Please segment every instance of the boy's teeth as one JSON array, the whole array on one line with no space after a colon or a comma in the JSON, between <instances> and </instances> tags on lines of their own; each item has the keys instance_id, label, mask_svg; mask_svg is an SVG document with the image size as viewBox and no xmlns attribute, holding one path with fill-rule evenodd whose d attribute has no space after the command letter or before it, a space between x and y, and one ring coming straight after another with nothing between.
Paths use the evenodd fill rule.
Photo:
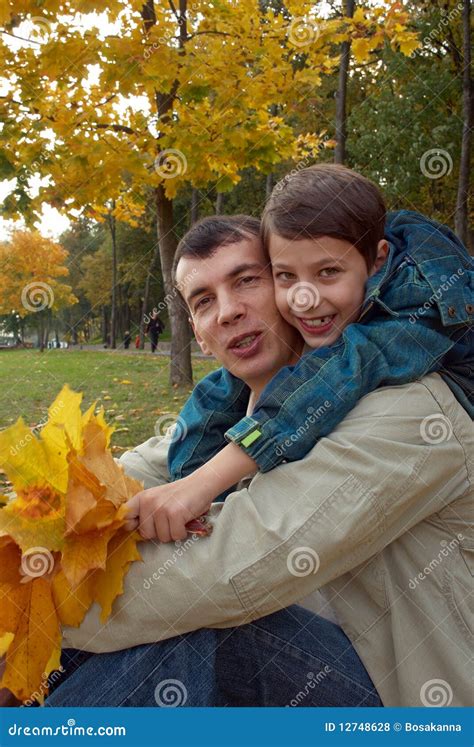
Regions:
<instances>
[{"instance_id":1,"label":"boy's teeth","mask_svg":"<svg viewBox=\"0 0 474 747\"><path fill-rule=\"evenodd\" d=\"M332 316L327 316L322 318L316 319L305 319L304 321L307 326L312 326L316 327L318 326L322 326L328 323L332 318Z\"/></svg>"},{"instance_id":2,"label":"boy's teeth","mask_svg":"<svg viewBox=\"0 0 474 747\"><path fill-rule=\"evenodd\" d=\"M244 347L249 345L256 337L256 335L251 335L244 338L235 345L235 347Z\"/></svg>"}]
</instances>

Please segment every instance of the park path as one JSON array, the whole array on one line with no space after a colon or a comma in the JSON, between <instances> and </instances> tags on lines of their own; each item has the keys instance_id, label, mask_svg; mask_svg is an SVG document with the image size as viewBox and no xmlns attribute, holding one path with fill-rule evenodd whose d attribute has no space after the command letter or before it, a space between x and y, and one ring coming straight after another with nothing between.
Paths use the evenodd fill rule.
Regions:
<instances>
[{"instance_id":1,"label":"park path","mask_svg":"<svg viewBox=\"0 0 474 747\"><path fill-rule=\"evenodd\" d=\"M115 349L106 347L102 344L97 344L91 345L87 344L77 345L71 345L66 349L62 349L63 352L84 350L89 351L130 355L152 355L149 343L145 343L145 350L137 350L134 346L129 348L127 351L123 346L121 342ZM158 343L158 347L156 351L153 355L166 357L170 355L170 342L165 341ZM210 359L213 357L205 355L201 352L196 342L191 342L191 354L193 358Z\"/></svg>"}]
</instances>

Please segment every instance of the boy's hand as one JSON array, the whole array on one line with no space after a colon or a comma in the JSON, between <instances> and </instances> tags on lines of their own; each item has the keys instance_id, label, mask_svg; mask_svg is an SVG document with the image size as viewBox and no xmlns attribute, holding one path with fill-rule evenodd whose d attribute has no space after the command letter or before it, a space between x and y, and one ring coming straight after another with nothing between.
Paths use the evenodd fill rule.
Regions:
<instances>
[{"instance_id":1,"label":"boy's hand","mask_svg":"<svg viewBox=\"0 0 474 747\"><path fill-rule=\"evenodd\" d=\"M212 501L207 493L200 490L191 477L142 491L131 498L127 503L129 511L126 528L132 530L138 528L139 532L144 539L151 539L156 538L163 542L168 542L187 539L188 533L185 525L190 521L201 516L208 511Z\"/></svg>"}]
</instances>

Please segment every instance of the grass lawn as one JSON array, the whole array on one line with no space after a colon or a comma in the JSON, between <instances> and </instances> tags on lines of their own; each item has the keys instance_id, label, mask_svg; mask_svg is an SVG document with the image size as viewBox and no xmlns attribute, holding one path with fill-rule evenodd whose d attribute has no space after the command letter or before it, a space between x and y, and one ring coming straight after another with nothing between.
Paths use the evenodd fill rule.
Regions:
<instances>
[{"instance_id":1,"label":"grass lawn","mask_svg":"<svg viewBox=\"0 0 474 747\"><path fill-rule=\"evenodd\" d=\"M76 391L83 392L83 412L94 400L105 408L107 422L115 426L116 430L112 437L113 451L118 454L154 435L155 423L159 416L177 414L190 393L174 390L169 384L169 358L161 356L152 357L150 353L132 355L123 353L61 350L51 350L40 353L36 350L0 351L0 429L9 426L21 415L29 426L34 426L47 418L47 409L65 383ZM213 360L193 358L194 382L198 381L218 366Z\"/></svg>"}]
</instances>

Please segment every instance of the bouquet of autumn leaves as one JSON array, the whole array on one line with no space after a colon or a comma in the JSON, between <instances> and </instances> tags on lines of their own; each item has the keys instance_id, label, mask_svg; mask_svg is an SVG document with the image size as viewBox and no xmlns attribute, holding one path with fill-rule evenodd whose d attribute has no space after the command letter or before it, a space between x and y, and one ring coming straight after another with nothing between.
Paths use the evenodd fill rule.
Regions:
<instances>
[{"instance_id":1,"label":"bouquet of autumn leaves","mask_svg":"<svg viewBox=\"0 0 474 747\"><path fill-rule=\"evenodd\" d=\"M0 433L0 466L13 486L14 493L3 497L0 512L0 657L5 655L5 667L0 687L6 687L20 700L28 699L36 691L44 692L44 681L52 671L59 668L61 645L61 625L78 626L93 602L100 603L102 623L109 617L114 599L123 592L123 579L131 562L141 558L136 546L141 535L124 529L125 501L144 488L141 483L127 476L113 458L108 446L113 429L105 421L103 408L96 415L94 404L83 414L80 408L82 396L65 386L48 410L49 418L38 436L34 435L21 418L13 425Z\"/></svg>"}]
</instances>

